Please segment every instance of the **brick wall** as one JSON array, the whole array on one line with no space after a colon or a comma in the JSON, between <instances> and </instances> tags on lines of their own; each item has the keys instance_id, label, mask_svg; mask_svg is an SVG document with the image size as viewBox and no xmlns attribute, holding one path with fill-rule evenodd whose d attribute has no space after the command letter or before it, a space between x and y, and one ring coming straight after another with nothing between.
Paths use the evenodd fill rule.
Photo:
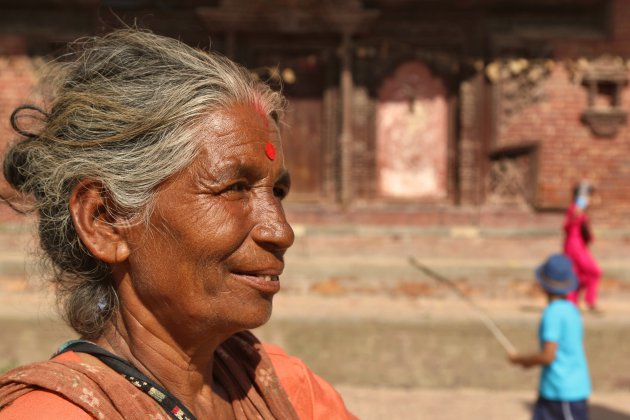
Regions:
<instances>
[{"instance_id":1,"label":"brick wall","mask_svg":"<svg viewBox=\"0 0 630 420\"><path fill-rule=\"evenodd\" d=\"M630 1L618 0L613 3L613 19L612 38L592 41L577 40L571 41L561 40L554 44L555 64L549 76L544 82L544 94L543 99L522 109L515 115L500 122L496 142L501 145L522 143L530 141L540 142L537 194L538 204L542 207L564 207L569 203L571 186L583 178L591 180L596 187L601 202L591 208L594 222L603 225L622 225L630 219L630 123L622 124L614 138L597 137L580 119L587 106L588 91L584 84L573 81L567 63L582 57L592 59L605 54L617 55L626 60L630 59ZM621 93L621 109L630 110L630 86L626 84Z\"/></svg>"}]
</instances>

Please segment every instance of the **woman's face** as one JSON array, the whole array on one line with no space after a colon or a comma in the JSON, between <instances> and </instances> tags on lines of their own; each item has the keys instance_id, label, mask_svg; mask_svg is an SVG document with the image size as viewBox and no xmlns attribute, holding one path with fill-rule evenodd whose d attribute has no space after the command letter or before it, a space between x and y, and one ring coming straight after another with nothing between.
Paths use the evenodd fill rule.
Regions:
<instances>
[{"instance_id":1,"label":"woman's face","mask_svg":"<svg viewBox=\"0 0 630 420\"><path fill-rule=\"evenodd\" d=\"M294 234L285 217L282 200L288 192L290 181L283 160L283 152L275 123L251 105L235 105L209 115L199 131L201 152L189 167L173 177L160 188L150 226L130 236L131 253L128 261L130 281L121 283L119 290L123 311L125 305L143 323L155 322L170 331L203 332L233 332L258 326L267 321L271 313L273 295L280 289L279 277L284 268L283 255L294 241Z\"/></svg>"}]
</instances>

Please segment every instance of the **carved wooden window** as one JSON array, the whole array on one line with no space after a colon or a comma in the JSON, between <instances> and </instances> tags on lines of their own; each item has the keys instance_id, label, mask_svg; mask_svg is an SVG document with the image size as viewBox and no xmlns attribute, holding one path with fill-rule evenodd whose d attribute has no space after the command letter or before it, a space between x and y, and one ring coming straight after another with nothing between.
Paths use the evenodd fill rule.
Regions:
<instances>
[{"instance_id":1,"label":"carved wooden window","mask_svg":"<svg viewBox=\"0 0 630 420\"><path fill-rule=\"evenodd\" d=\"M521 145L497 149L490 153L490 166L488 192L486 204L505 205L530 206L535 205L535 195L533 187L536 183L537 169L537 154L538 148L537 143L532 142Z\"/></svg>"},{"instance_id":2,"label":"carved wooden window","mask_svg":"<svg viewBox=\"0 0 630 420\"><path fill-rule=\"evenodd\" d=\"M627 111L621 107L621 92L628 79L625 66L619 60L603 57L590 63L583 76L582 81L588 90L588 105L582 116L582 121L587 124L595 135L601 137L612 137L617 133L619 126L627 122Z\"/></svg>"}]
</instances>

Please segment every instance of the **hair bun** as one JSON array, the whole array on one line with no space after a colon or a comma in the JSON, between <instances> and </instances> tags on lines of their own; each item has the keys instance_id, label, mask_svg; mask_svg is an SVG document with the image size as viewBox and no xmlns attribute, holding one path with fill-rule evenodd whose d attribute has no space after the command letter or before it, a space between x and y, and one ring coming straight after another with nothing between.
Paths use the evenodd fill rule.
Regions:
<instances>
[{"instance_id":1,"label":"hair bun","mask_svg":"<svg viewBox=\"0 0 630 420\"><path fill-rule=\"evenodd\" d=\"M4 176L8 183L14 188L19 191L22 191L27 181L27 176L24 174L27 172L26 167L28 164L28 150L21 145L23 144L19 144L11 148L10 148L5 156L3 170ZM30 142L30 140L26 140L21 143Z\"/></svg>"}]
</instances>

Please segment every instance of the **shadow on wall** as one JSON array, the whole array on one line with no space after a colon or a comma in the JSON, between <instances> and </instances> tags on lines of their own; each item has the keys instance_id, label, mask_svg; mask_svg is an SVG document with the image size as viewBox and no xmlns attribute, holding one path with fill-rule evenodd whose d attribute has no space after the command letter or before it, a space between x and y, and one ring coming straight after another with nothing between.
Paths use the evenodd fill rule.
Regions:
<instances>
[{"instance_id":1,"label":"shadow on wall","mask_svg":"<svg viewBox=\"0 0 630 420\"><path fill-rule=\"evenodd\" d=\"M630 414L618 411L599 404L594 404L590 403L589 406L589 420L630 420ZM527 403L526 405L529 411L533 413L533 403Z\"/></svg>"}]
</instances>

